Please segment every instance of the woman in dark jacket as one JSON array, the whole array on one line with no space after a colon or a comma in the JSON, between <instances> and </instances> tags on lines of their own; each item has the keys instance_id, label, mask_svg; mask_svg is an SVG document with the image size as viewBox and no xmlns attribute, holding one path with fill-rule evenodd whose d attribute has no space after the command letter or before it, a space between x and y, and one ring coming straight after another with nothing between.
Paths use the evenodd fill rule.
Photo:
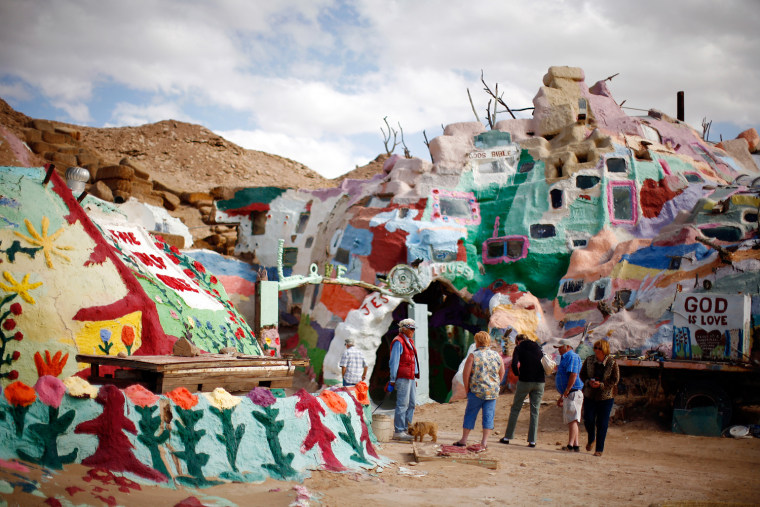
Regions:
<instances>
[{"instance_id":1,"label":"woman in dark jacket","mask_svg":"<svg viewBox=\"0 0 760 507\"><path fill-rule=\"evenodd\" d=\"M587 451L590 451L595 443L594 457L602 455L611 412L614 401L614 390L620 379L619 368L615 360L609 353L609 343L602 339L595 342L593 346L594 354L585 359L581 369L580 377L584 382L584 425L588 435Z\"/></svg>"}]
</instances>

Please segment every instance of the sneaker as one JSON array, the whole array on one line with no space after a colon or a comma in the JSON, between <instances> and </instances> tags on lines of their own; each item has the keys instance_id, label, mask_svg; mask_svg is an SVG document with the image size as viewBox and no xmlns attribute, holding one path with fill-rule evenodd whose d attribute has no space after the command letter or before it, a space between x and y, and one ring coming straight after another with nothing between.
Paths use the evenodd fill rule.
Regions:
<instances>
[{"instance_id":1,"label":"sneaker","mask_svg":"<svg viewBox=\"0 0 760 507\"><path fill-rule=\"evenodd\" d=\"M536 447L536 443L534 442L529 442L528 445L529 447L534 448Z\"/></svg>"},{"instance_id":2,"label":"sneaker","mask_svg":"<svg viewBox=\"0 0 760 507\"><path fill-rule=\"evenodd\" d=\"M500 443L505 444L509 444L510 442L508 438L504 437L502 437L499 441Z\"/></svg>"},{"instance_id":3,"label":"sneaker","mask_svg":"<svg viewBox=\"0 0 760 507\"><path fill-rule=\"evenodd\" d=\"M395 432L393 436L393 440L402 441L412 441L414 437L405 432Z\"/></svg>"}]
</instances>

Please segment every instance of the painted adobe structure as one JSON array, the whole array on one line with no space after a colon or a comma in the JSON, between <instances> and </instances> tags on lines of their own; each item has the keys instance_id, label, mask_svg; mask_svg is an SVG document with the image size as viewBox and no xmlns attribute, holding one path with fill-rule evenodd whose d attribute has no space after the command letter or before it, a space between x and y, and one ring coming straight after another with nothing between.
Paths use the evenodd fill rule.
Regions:
<instances>
[{"instance_id":1,"label":"painted adobe structure","mask_svg":"<svg viewBox=\"0 0 760 507\"><path fill-rule=\"evenodd\" d=\"M380 394L387 375L387 344L397 331L393 323L406 315L408 302L425 303L429 307L431 396L442 402L451 388L451 380L475 331L486 329L499 339L510 327L542 342L591 330L590 338L607 337L613 350L658 348L670 354L673 333L671 305L677 291L707 292L701 281L708 275L712 292L758 294L759 251L752 248L756 237L758 197L752 182L759 173L745 145L723 143L730 153L705 141L689 126L655 110L642 117L630 117L616 104L603 80L588 88L581 68L551 67L535 99L533 118L498 121L489 132L478 122L451 124L429 144L433 162L394 156L385 162L384 173L369 180L348 180L332 190L302 191L292 189L252 188L238 191L232 199L217 202L217 221L240 223L236 254L250 253L271 279L312 274L315 268L326 278L337 276L384 288L385 292L350 284L306 284L280 292L280 331L285 347L310 356L316 373L329 383L339 380L338 362L346 334L353 336L375 370L369 391ZM752 314L759 315L757 297L752 297ZM283 272L275 270L281 252ZM284 240L280 252L274 239Z\"/></svg>"},{"instance_id":2,"label":"painted adobe structure","mask_svg":"<svg viewBox=\"0 0 760 507\"><path fill-rule=\"evenodd\" d=\"M87 195L80 206L62 179L54 171L45 185L46 170L39 168L3 167L0 171L0 185L3 227L0 231L0 244L3 248L2 279L2 355L6 359L0 367L0 375L4 383L19 379L30 385L36 382L39 363L47 357L59 357L59 362L49 366L64 378L81 370L74 359L75 354L139 355L170 354L176 338L188 335L201 350L214 353L229 345L249 354L262 353L250 328L228 299L221 283L198 262L139 227L126 222L115 207Z\"/></svg>"},{"instance_id":3,"label":"painted adobe structure","mask_svg":"<svg viewBox=\"0 0 760 507\"><path fill-rule=\"evenodd\" d=\"M220 280L201 263L126 220L117 207L86 195L81 205L60 177L52 169L0 167L2 271L0 309L0 376L3 380L0 401L0 459L20 459L54 471L72 462L92 466L93 479L105 474L127 489L146 481L177 486L207 487L225 481L260 482L269 477L299 481L315 468L338 470L369 468L387 462L374 450L366 388L328 390L317 396L302 390L287 398L278 390L255 388L245 396L234 396L219 388L211 393L191 393L182 387L158 396L135 384L123 390L112 385L92 386L85 379L89 370L74 360L75 354L169 355L178 337L186 337L205 352L217 352L229 346L249 355L274 355L275 349L263 351L250 327L231 303Z\"/></svg>"}]
</instances>

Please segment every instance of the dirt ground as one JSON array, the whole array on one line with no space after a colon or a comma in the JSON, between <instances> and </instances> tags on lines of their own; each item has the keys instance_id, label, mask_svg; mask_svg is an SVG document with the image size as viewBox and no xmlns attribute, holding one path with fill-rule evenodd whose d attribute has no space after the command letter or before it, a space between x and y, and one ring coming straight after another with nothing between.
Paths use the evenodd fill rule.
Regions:
<instances>
[{"instance_id":1,"label":"dirt ground","mask_svg":"<svg viewBox=\"0 0 760 507\"><path fill-rule=\"evenodd\" d=\"M26 472L9 469L6 463L0 464L0 477L15 489L0 492L9 505L58 505L50 497L80 505L174 505L193 496L200 502L184 505L311 505L316 506L371 505L430 506L453 505L675 505L760 505L760 439L709 438L674 434L652 421L636 421L611 425L603 457L595 457L589 452L570 453L559 450L568 437L556 404L556 392L549 391L542 405L537 448L529 448L526 441L528 420L527 404L521 413L515 439L508 446L497 442L505 430L512 394L502 395L497 403L496 428L486 451L475 456L498 461L498 469L493 469L441 459L415 463L410 443L383 443L379 453L395 462L381 470L340 473L316 471L301 484L269 480L261 484L228 484L200 490L117 484L107 477L88 478L88 468L76 464L51 476L34 467ZM440 443L450 444L460 437L465 401L448 404L429 404L418 407L414 420L438 422ZM474 444L481 437L477 424L469 441ZM430 448L429 437L425 437L425 446Z\"/></svg>"}]
</instances>

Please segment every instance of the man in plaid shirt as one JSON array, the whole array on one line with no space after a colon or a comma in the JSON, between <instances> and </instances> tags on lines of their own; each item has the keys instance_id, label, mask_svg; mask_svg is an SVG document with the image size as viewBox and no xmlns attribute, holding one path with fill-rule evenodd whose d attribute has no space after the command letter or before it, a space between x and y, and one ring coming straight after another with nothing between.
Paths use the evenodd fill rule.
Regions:
<instances>
[{"instance_id":1,"label":"man in plaid shirt","mask_svg":"<svg viewBox=\"0 0 760 507\"><path fill-rule=\"evenodd\" d=\"M354 347L354 339L349 337L345 339L345 350L342 356L339 364L343 378L343 386L355 386L358 382L366 380L368 365L361 351Z\"/></svg>"}]
</instances>

